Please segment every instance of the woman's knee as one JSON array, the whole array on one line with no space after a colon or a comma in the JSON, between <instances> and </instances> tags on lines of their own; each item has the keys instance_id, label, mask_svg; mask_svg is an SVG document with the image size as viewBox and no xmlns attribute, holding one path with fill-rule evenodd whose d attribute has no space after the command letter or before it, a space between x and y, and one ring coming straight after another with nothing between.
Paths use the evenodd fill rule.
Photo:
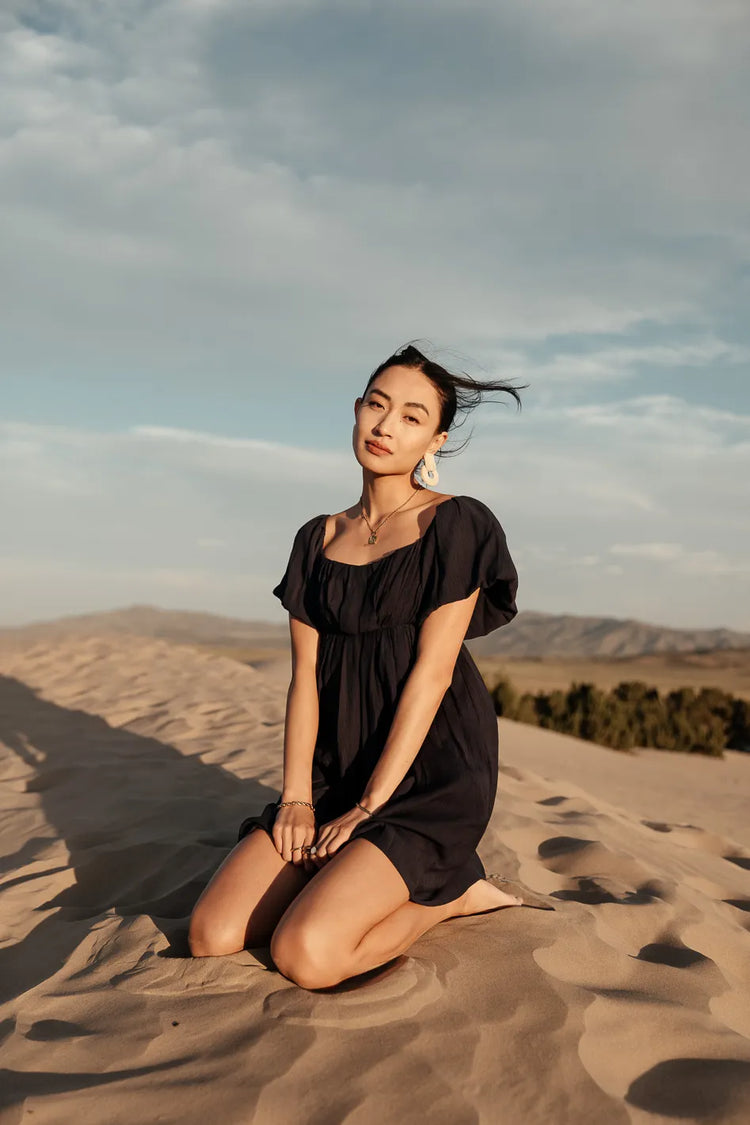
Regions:
<instances>
[{"instance_id":1,"label":"woman's knee","mask_svg":"<svg viewBox=\"0 0 750 1125\"><path fill-rule=\"evenodd\" d=\"M244 934L239 933L236 926L204 909L198 904L191 917L188 934L188 943L192 956L197 957L224 956L241 950L244 946Z\"/></svg>"},{"instance_id":2,"label":"woman's knee","mask_svg":"<svg viewBox=\"0 0 750 1125\"><path fill-rule=\"evenodd\" d=\"M302 987L311 989L327 987L338 982L340 978L333 963L335 959L330 943L325 941L320 933L307 925L290 922L289 924L279 923L270 940L270 954L277 969L286 977Z\"/></svg>"}]
</instances>

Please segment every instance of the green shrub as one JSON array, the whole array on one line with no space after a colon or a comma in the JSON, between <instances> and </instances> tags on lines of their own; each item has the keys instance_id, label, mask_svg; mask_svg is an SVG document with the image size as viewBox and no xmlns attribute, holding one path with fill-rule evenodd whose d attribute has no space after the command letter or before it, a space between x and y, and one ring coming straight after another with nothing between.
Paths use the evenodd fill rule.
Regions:
<instances>
[{"instance_id":1,"label":"green shrub","mask_svg":"<svg viewBox=\"0 0 750 1125\"><path fill-rule=\"evenodd\" d=\"M518 702L519 702L517 693L510 681L506 679L500 679L495 685L491 693L494 703L496 713L501 716L512 719L517 717Z\"/></svg>"},{"instance_id":2,"label":"green shrub","mask_svg":"<svg viewBox=\"0 0 750 1125\"><path fill-rule=\"evenodd\" d=\"M691 687L675 689L662 698L658 690L640 681L623 681L607 692L588 682L573 682L567 691L557 690L518 695L509 679L503 678L496 683L491 693L497 715L582 738L619 750L630 750L638 746L721 757L725 748L750 751L750 703L717 688L706 687L697 691Z\"/></svg>"},{"instance_id":3,"label":"green shrub","mask_svg":"<svg viewBox=\"0 0 750 1125\"><path fill-rule=\"evenodd\" d=\"M750 752L750 702L743 699L734 699L730 722L728 748L746 752Z\"/></svg>"}]
</instances>

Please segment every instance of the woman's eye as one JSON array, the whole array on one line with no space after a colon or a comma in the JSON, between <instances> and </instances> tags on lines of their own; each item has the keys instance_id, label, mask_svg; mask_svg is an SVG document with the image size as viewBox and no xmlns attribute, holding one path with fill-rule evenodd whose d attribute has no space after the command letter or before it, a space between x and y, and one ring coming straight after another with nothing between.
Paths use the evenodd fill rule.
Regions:
<instances>
[{"instance_id":1,"label":"woman's eye","mask_svg":"<svg viewBox=\"0 0 750 1125\"><path fill-rule=\"evenodd\" d=\"M369 400L366 404L377 409L384 409L384 404L378 400ZM414 416L405 416L406 420L419 424L420 419Z\"/></svg>"}]
</instances>

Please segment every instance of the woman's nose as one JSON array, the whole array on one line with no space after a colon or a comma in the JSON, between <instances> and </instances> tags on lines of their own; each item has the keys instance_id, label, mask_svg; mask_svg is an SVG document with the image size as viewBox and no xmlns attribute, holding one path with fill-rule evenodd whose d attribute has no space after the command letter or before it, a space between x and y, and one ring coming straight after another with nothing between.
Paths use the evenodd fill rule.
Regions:
<instances>
[{"instance_id":1,"label":"woman's nose","mask_svg":"<svg viewBox=\"0 0 750 1125\"><path fill-rule=\"evenodd\" d=\"M389 426L390 418L390 413L385 414L381 414L376 423L375 430L385 436L390 436Z\"/></svg>"}]
</instances>

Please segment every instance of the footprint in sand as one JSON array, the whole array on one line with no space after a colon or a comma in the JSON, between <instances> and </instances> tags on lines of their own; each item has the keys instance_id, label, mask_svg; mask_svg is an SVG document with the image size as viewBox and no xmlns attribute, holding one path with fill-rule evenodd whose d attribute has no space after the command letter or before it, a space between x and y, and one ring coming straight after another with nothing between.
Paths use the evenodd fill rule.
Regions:
<instances>
[{"instance_id":1,"label":"footprint in sand","mask_svg":"<svg viewBox=\"0 0 750 1125\"><path fill-rule=\"evenodd\" d=\"M637 959L651 963L669 966L675 968L688 968L698 964L713 964L710 958L690 948L677 939L654 942L642 947L637 955Z\"/></svg>"},{"instance_id":2,"label":"footprint in sand","mask_svg":"<svg viewBox=\"0 0 750 1125\"><path fill-rule=\"evenodd\" d=\"M725 855L724 854L723 858L739 867L750 871L750 857L740 854L734 853Z\"/></svg>"}]
</instances>

